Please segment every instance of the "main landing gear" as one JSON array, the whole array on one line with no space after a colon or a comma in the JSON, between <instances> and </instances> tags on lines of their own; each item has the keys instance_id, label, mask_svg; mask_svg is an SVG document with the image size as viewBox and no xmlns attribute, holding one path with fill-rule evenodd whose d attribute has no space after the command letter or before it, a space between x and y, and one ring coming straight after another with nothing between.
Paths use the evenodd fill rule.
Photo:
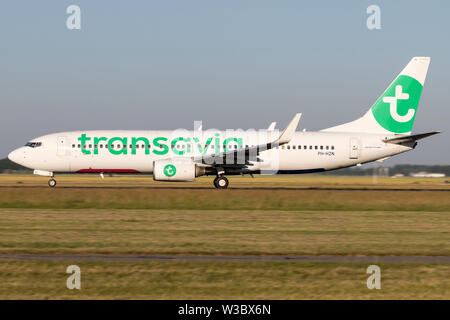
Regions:
<instances>
[{"instance_id":1,"label":"main landing gear","mask_svg":"<svg viewBox=\"0 0 450 320\"><path fill-rule=\"evenodd\" d=\"M51 187L55 187L56 185L56 179L55 181L52 177L48 182L48 185Z\"/></svg>"},{"instance_id":2,"label":"main landing gear","mask_svg":"<svg viewBox=\"0 0 450 320\"><path fill-rule=\"evenodd\" d=\"M229 183L228 179L226 177L222 176L217 176L214 180L213 182L214 186L218 189L226 189L228 187Z\"/></svg>"}]
</instances>

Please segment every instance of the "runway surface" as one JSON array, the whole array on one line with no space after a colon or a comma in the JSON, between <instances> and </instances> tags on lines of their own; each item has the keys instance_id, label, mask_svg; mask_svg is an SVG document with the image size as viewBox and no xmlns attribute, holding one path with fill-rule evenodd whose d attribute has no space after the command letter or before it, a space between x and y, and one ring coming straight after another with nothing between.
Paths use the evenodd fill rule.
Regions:
<instances>
[{"instance_id":1,"label":"runway surface","mask_svg":"<svg viewBox=\"0 0 450 320\"><path fill-rule=\"evenodd\" d=\"M0 260L31 261L81 261L104 262L131 262L176 261L199 262L303 262L326 263L421 263L450 264L450 256L336 256L329 255L319 256L306 255L296 256L280 256L276 255L258 256L248 256L204 255L126 255L74 254L0 254Z\"/></svg>"}]
</instances>

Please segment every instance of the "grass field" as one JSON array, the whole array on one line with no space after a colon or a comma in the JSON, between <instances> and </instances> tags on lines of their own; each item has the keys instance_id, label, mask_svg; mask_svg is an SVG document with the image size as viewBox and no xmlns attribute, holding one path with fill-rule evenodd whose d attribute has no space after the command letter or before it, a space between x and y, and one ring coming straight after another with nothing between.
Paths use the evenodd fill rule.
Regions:
<instances>
[{"instance_id":1,"label":"grass field","mask_svg":"<svg viewBox=\"0 0 450 320\"><path fill-rule=\"evenodd\" d=\"M24 298L29 299L154 299L440 299L449 298L449 277L450 267L446 265L398 264L380 264L382 275L381 290L368 290L366 284L367 276L366 271L367 265L357 264L300 263L226 262L148 262L144 263L102 262L22 262L2 262L0 276L0 299ZM81 290L66 290L66 280L69 275L64 272L69 264L77 264L81 269Z\"/></svg>"},{"instance_id":2,"label":"grass field","mask_svg":"<svg viewBox=\"0 0 450 320\"><path fill-rule=\"evenodd\" d=\"M448 256L450 252L450 186L445 179L378 178L376 185L371 177L287 176L277 177L259 176L254 178L231 177L229 190L212 189L211 176L192 183L155 183L148 177L125 177L59 176L57 188L47 188L45 178L26 176L0 176L0 253L144 254L223 255L391 255ZM355 263L239 262L111 262L27 261L1 260L0 265L0 298L72 298L95 299L103 298L204 299L224 298L247 299L373 298L378 299L450 299L450 265L434 264L382 264L382 290L368 290L365 283L368 276L365 271L368 265ZM73 292L65 288L65 268L70 264L78 264L82 270L82 290Z\"/></svg>"},{"instance_id":3,"label":"grass field","mask_svg":"<svg viewBox=\"0 0 450 320\"><path fill-rule=\"evenodd\" d=\"M175 183L153 182L151 177L116 177L101 179L96 176L57 176L58 186L51 190L47 185L47 178L28 176L0 176L0 208L78 209L111 209L228 210L333 210L365 211L378 210L399 211L441 211L450 212L450 186L445 179L429 179L407 178L403 179L379 178L377 184L372 184L372 177L343 177L309 176L304 177L290 176L259 176L254 179L246 177L231 177L230 182L231 188L227 190L217 190L212 187L212 177L203 178L191 183ZM449 191L435 192L436 189ZM414 192L415 189L428 190Z\"/></svg>"},{"instance_id":4,"label":"grass field","mask_svg":"<svg viewBox=\"0 0 450 320\"><path fill-rule=\"evenodd\" d=\"M153 254L210 254L245 255L450 255L450 216L444 212L378 211L330 211L230 210L96 210L92 209L84 210L0 209L0 253L62 253Z\"/></svg>"}]
</instances>

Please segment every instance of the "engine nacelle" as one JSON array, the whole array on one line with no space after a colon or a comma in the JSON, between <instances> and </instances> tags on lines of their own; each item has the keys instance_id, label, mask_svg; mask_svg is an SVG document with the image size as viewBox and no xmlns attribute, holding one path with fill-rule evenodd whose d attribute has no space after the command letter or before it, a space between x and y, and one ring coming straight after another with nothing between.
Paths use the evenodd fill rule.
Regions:
<instances>
[{"instance_id":1,"label":"engine nacelle","mask_svg":"<svg viewBox=\"0 0 450 320\"><path fill-rule=\"evenodd\" d=\"M194 181L196 177L200 176L205 174L205 167L199 166L192 161L191 159L187 158L174 158L172 159L163 159L154 161L153 166L153 179L157 181Z\"/></svg>"}]
</instances>

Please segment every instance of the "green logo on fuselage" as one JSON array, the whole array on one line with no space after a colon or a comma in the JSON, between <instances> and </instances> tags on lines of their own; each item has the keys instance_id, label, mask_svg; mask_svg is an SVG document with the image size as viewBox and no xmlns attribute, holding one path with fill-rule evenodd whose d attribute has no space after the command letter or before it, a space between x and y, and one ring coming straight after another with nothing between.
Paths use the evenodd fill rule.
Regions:
<instances>
[{"instance_id":1,"label":"green logo on fuselage","mask_svg":"<svg viewBox=\"0 0 450 320\"><path fill-rule=\"evenodd\" d=\"M376 121L385 129L394 133L406 133L412 131L412 129L423 86L415 79L411 77L403 75L400 75L390 86L376 102L371 109Z\"/></svg>"}]
</instances>

